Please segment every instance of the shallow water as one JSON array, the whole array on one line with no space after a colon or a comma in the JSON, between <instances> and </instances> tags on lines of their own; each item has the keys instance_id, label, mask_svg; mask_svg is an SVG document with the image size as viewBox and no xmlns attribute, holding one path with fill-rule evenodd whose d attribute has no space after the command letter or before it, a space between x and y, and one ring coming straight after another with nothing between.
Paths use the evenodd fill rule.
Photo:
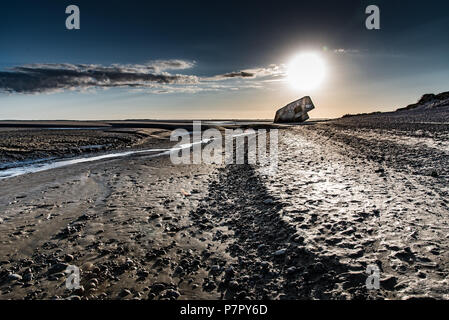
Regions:
<instances>
[{"instance_id":1,"label":"shallow water","mask_svg":"<svg viewBox=\"0 0 449 320\"><path fill-rule=\"evenodd\" d=\"M95 156L75 158L64 160L56 160L51 162L47 162L46 159L40 159L22 163L24 165L13 168L6 169L0 171L0 180L14 177L30 173L34 173L81 163L103 160L123 157L140 154L155 153L150 156L154 157L161 156L170 154L170 152L192 147L193 145L206 143L211 141L211 139L205 139L197 142L181 145L175 148L167 149L151 149L137 150L122 152L118 152Z\"/></svg>"},{"instance_id":2,"label":"shallow water","mask_svg":"<svg viewBox=\"0 0 449 320\"><path fill-rule=\"evenodd\" d=\"M200 141L179 145L176 147L168 149L152 149L136 150L121 152L117 152L95 156L74 158L70 159L62 160L61 159L50 162L46 161L48 159L39 159L28 162L23 162L21 166L16 167L3 170L0 170L0 180L6 179L30 173L34 173L81 163L124 157L134 155L152 153L157 153L155 154L151 154L150 157L156 157L170 154L171 152L192 147L197 144L204 144L214 140L208 138ZM234 134L233 139L240 136L251 135L250 133ZM190 132L186 134L191 134Z\"/></svg>"},{"instance_id":3,"label":"shallow water","mask_svg":"<svg viewBox=\"0 0 449 320\"><path fill-rule=\"evenodd\" d=\"M81 163L116 158L142 153L157 152L166 151L169 149L148 149L144 150L121 152L101 155L97 156L77 158L65 160L60 160L52 162L41 162L8 169L0 171L0 180L18 176L26 174L31 173L39 172L71 165Z\"/></svg>"}]
</instances>

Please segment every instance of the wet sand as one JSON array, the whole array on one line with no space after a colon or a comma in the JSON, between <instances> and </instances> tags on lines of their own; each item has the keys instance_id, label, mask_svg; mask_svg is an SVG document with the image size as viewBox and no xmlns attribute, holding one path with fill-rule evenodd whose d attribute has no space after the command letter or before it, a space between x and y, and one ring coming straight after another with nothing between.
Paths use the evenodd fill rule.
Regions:
<instances>
[{"instance_id":1,"label":"wet sand","mask_svg":"<svg viewBox=\"0 0 449 320\"><path fill-rule=\"evenodd\" d=\"M443 121L433 125L401 119L389 125L375 117L360 117L300 126L283 126L279 133L279 167L274 175L267 175L256 165L173 165L167 156L156 158L142 155L86 163L0 180L0 299L369 299L448 298L449 249L448 190L449 167L448 128ZM71 291L65 288L65 269L69 264L81 268L81 289ZM368 264L380 267L380 290L367 290L366 284ZM169 147L165 139L148 139L146 144Z\"/></svg>"}]
</instances>

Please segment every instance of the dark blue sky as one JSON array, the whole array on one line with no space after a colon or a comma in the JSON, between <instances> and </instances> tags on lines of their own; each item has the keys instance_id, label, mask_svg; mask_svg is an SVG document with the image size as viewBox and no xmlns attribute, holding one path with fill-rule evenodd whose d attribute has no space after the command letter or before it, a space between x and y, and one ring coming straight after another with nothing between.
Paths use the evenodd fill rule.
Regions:
<instances>
[{"instance_id":1,"label":"dark blue sky","mask_svg":"<svg viewBox=\"0 0 449 320\"><path fill-rule=\"evenodd\" d=\"M328 66L329 82L314 94L322 106L318 116L338 116L348 111L359 112L395 107L402 103L411 102L427 91L449 90L449 78L441 73L449 70L449 1L273 1L269 2L257 1L90 1L73 0L69 1L3 1L0 13L0 67L3 71L28 64L93 64L107 66L112 64L141 65L152 61L177 59L191 63L195 66L165 72L202 77L208 77L284 64L298 51L320 51ZM221 80L206 86L208 90L180 90L162 95L154 94L146 90L133 92L120 86L104 92L61 92L38 95L10 90L6 93L0 93L0 118L23 118L39 116L44 112L45 117L96 118L101 115L83 111L83 106L98 106L103 118L130 117L158 118L180 113L179 104L184 104L188 110L183 111L184 117L196 117L208 109L207 117L249 117L251 112L237 113L245 105L252 111L259 109L261 118L269 116L273 109L306 92L295 92L280 88L280 84L270 85L256 77L247 80L237 79L229 86L229 81L221 88ZM365 28L365 7L370 4L379 5L381 12L381 30L370 31ZM65 26L65 7L71 4L79 5L81 13L81 30L67 30ZM374 97L387 88L387 96L381 99ZM203 84L190 83L188 87L203 88ZM347 99L352 99L349 107L340 105ZM63 102L68 105L62 111L58 106Z\"/></svg>"}]
</instances>

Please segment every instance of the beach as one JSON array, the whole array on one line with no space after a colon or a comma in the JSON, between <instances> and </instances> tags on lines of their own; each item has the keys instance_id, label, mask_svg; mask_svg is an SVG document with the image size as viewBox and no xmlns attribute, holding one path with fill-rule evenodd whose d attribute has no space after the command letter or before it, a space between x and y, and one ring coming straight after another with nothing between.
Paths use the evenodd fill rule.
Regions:
<instances>
[{"instance_id":1,"label":"beach","mask_svg":"<svg viewBox=\"0 0 449 320\"><path fill-rule=\"evenodd\" d=\"M169 156L151 151L72 164L37 172L8 177L0 180L0 299L305 299L377 299L448 298L449 248L448 190L449 168L449 125L446 107L438 110L447 116L431 118L411 112L402 112L401 116L365 115L299 125L274 126L259 123L249 127L275 128L279 130L278 169L269 175L257 165L245 164L172 164ZM2 163L14 167L11 163L41 159L64 159L135 150L167 150L175 144L169 140L170 131L180 124L154 123L150 126L135 123L104 128L94 123L77 130L59 129L60 145L55 144L55 131L47 128L6 127L0 133L16 143L16 151L2 139ZM80 268L81 287L70 291L66 286L68 265ZM367 288L368 266L378 267L380 276L380 288ZM41 141L30 146L30 130L42 130Z\"/></svg>"}]
</instances>

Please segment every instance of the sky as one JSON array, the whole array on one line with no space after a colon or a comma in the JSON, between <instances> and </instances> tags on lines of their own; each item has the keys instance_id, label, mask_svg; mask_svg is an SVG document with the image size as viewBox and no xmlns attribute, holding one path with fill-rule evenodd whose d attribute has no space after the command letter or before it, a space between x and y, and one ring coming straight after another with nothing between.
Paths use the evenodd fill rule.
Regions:
<instances>
[{"instance_id":1,"label":"sky","mask_svg":"<svg viewBox=\"0 0 449 320\"><path fill-rule=\"evenodd\" d=\"M449 90L449 4L448 0L410 1L389 0L385 1L258 1L86 1L82 0L58 1L16 1L1 4L0 17L0 119L80 119L272 119L278 108L306 95L311 96L316 108L310 114L311 118L333 118L349 113L391 111L415 102L425 93L437 93ZM325 71L322 81L314 88L297 87L290 79L292 59L305 53L319 57ZM380 8L380 30L368 30L365 25L367 6L373 4ZM80 8L80 30L66 29L66 6L74 4ZM298 75L313 78L316 73L313 67L295 71Z\"/></svg>"}]
</instances>

